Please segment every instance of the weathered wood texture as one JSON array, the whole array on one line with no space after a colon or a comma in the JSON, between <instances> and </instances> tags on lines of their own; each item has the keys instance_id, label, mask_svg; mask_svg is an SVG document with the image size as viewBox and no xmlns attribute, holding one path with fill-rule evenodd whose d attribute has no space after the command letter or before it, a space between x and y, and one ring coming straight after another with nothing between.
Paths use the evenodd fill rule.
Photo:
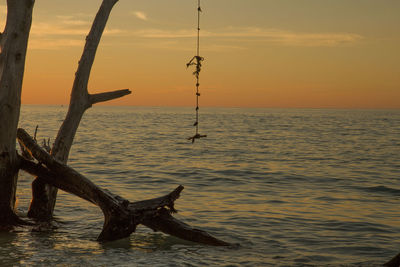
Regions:
<instances>
[{"instance_id":1,"label":"weathered wood texture","mask_svg":"<svg viewBox=\"0 0 400 267\"><path fill-rule=\"evenodd\" d=\"M4 31L0 36L0 225L6 226L20 223L21 222L15 214L14 210L18 168L17 166L16 143L16 134L20 111L22 84L23 80L27 47L31 25L34 0L7 0L7 18Z\"/></svg>"},{"instance_id":2,"label":"weathered wood texture","mask_svg":"<svg viewBox=\"0 0 400 267\"><path fill-rule=\"evenodd\" d=\"M69 154L77 129L85 111L94 104L122 97L131 93L131 90L126 89L103 93L93 94L89 94L88 89L88 83L90 74L100 40L108 19L110 13L113 7L118 0L103 0L99 10L95 18L90 31L86 39L86 43L81 58L79 62L72 89L69 107L66 117L60 128L51 151L51 155L61 162L66 163L68 159ZM52 218L57 196L57 188L48 184L43 182L43 179L36 179L32 184L32 198L31 205L28 212L28 216L40 220L48 220Z\"/></svg>"},{"instance_id":3,"label":"weathered wood texture","mask_svg":"<svg viewBox=\"0 0 400 267\"><path fill-rule=\"evenodd\" d=\"M398 254L388 262L383 265L383 266L388 267L399 267L400 265L400 253Z\"/></svg>"},{"instance_id":4,"label":"weathered wood texture","mask_svg":"<svg viewBox=\"0 0 400 267\"><path fill-rule=\"evenodd\" d=\"M87 178L65 164L59 161L45 151L22 129L18 129L18 140L31 154L39 163L35 163L21 157L20 160L20 168L33 175L36 175L45 182L88 201L100 207L104 215L104 222L103 229L98 238L101 241L106 241L118 239L126 237L135 231L137 225L142 224L156 231L160 231L187 240L210 245L221 246L228 246L230 244L214 237L204 231L193 228L170 215L176 211L174 207L175 200L179 198L184 186L179 186L173 191L165 196L148 200L135 202L131 202L123 198L97 186Z\"/></svg>"}]
</instances>

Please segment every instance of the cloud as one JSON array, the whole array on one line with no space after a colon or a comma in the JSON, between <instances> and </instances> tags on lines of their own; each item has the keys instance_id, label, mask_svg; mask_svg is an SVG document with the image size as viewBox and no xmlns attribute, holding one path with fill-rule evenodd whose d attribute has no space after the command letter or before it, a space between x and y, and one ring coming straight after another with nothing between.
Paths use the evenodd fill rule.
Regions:
<instances>
[{"instance_id":1,"label":"cloud","mask_svg":"<svg viewBox=\"0 0 400 267\"><path fill-rule=\"evenodd\" d=\"M188 38L198 36L191 30L178 30L172 31L174 30L153 29L141 29L143 30L139 30L130 32L131 35L136 37L149 38L171 39L182 38Z\"/></svg>"},{"instance_id":2,"label":"cloud","mask_svg":"<svg viewBox=\"0 0 400 267\"><path fill-rule=\"evenodd\" d=\"M302 32L279 29L255 27L231 27L208 30L200 30L201 38L214 38L212 45L207 49L216 50L229 50L248 49L248 42L260 42L274 45L299 47L332 47L348 45L353 45L365 38L359 34L342 32ZM32 25L31 34L31 49L44 48L54 49L69 47L82 46L91 26L93 17L88 14L76 14L68 16L56 16L50 21L34 21ZM196 29L174 29L149 28L134 30L130 29L107 28L104 33L105 36L124 37L126 42L131 37L146 39L164 39L164 41L158 41L158 43L162 43L164 47L183 47L182 42L196 37L197 33ZM135 11L131 13L139 19L146 21L149 19L143 11ZM175 41L172 45L170 41Z\"/></svg>"},{"instance_id":3,"label":"cloud","mask_svg":"<svg viewBox=\"0 0 400 267\"><path fill-rule=\"evenodd\" d=\"M66 26L68 25L73 26L86 26L91 24L91 22L89 19L85 20L81 19L78 19L77 16L56 16L58 23L62 24ZM84 17L88 17L87 15ZM81 14L80 16L82 16Z\"/></svg>"},{"instance_id":4,"label":"cloud","mask_svg":"<svg viewBox=\"0 0 400 267\"><path fill-rule=\"evenodd\" d=\"M253 27L243 28L233 28L231 27L219 35L222 37L231 37L242 38L259 39L268 42L289 46L339 46L345 44L352 44L364 38L361 35L352 33L318 33L296 32L278 29L266 29Z\"/></svg>"},{"instance_id":5,"label":"cloud","mask_svg":"<svg viewBox=\"0 0 400 267\"><path fill-rule=\"evenodd\" d=\"M318 33L296 32L278 29L270 29L251 27L228 27L228 28L212 31L201 31L201 37L228 38L233 38L237 41L261 41L288 46L337 46L355 43L364 38L360 35L352 33ZM148 38L168 38L172 39L177 38L192 38L196 36L197 32L193 30L175 30L175 31L156 29L146 29L133 32L131 34L137 37Z\"/></svg>"},{"instance_id":6,"label":"cloud","mask_svg":"<svg viewBox=\"0 0 400 267\"><path fill-rule=\"evenodd\" d=\"M31 35L35 37L48 36L79 36L84 35L88 33L88 27L82 28L84 27L68 27L68 24L67 24L63 22L51 23L47 23L39 22L37 23L33 23L32 26L31 31Z\"/></svg>"},{"instance_id":7,"label":"cloud","mask_svg":"<svg viewBox=\"0 0 400 267\"><path fill-rule=\"evenodd\" d=\"M134 11L133 13L138 19L146 21L148 20L147 14L143 13L145 12L139 11Z\"/></svg>"},{"instance_id":8,"label":"cloud","mask_svg":"<svg viewBox=\"0 0 400 267\"><path fill-rule=\"evenodd\" d=\"M57 49L61 48L83 46L85 37L89 32L92 22L89 18L89 16L85 16L81 15L69 16L57 16L55 20L50 22L33 22L31 30L29 45L29 49ZM105 29L103 36L116 35L123 35L124 31L117 29Z\"/></svg>"},{"instance_id":9,"label":"cloud","mask_svg":"<svg viewBox=\"0 0 400 267\"><path fill-rule=\"evenodd\" d=\"M36 39L32 38L29 42L28 47L30 48L28 49L41 50L55 50L63 48L72 47L83 47L84 43L84 40L68 39L64 38L60 39Z\"/></svg>"}]
</instances>

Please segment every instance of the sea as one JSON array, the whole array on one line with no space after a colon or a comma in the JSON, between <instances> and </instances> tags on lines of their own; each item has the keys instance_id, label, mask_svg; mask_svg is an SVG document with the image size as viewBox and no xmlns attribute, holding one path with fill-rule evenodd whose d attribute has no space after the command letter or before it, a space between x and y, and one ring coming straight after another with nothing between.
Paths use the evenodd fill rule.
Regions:
<instances>
[{"instance_id":1,"label":"sea","mask_svg":"<svg viewBox=\"0 0 400 267\"><path fill-rule=\"evenodd\" d=\"M128 107L94 106L85 113L74 141L68 164L99 186L132 201L137 201L163 196L182 184L185 188L176 202L177 218L197 228L202 229L223 240L240 245L229 247L215 247L189 242L140 226L130 237L113 242L101 243L96 240L103 226L103 215L98 207L73 195L60 191L55 211L56 229L39 232L31 227L20 227L9 233L0 233L0 266L380 266L400 252L400 110L222 108L200 108L199 133L208 136L191 143L187 138L194 135L195 112L193 108L181 107ZM20 126L33 135L38 124L37 138L39 142L49 138L52 143L65 116L68 107L25 105L21 109ZM25 219L31 197L31 184L33 177L21 171L18 183L17 213Z\"/></svg>"}]
</instances>

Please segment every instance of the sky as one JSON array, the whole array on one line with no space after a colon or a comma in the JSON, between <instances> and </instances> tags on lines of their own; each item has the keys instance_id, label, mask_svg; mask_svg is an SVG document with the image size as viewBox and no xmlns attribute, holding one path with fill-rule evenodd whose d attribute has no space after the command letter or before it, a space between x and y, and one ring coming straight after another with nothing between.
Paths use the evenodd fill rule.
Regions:
<instances>
[{"instance_id":1,"label":"sky","mask_svg":"<svg viewBox=\"0 0 400 267\"><path fill-rule=\"evenodd\" d=\"M202 0L200 55L205 58L200 78L200 106L235 107L302 108L400 108L400 0ZM89 84L89 93L129 88L133 94L106 104L111 105L160 106L193 106L195 102L195 79L191 70L186 68L186 64L196 53L197 0L119 0L112 12L97 53ZM68 103L74 76L86 37L101 0L36 0L28 50L22 97L22 104L51 104L62 105ZM6 0L0 0L0 29L4 29L6 13Z\"/></svg>"}]
</instances>

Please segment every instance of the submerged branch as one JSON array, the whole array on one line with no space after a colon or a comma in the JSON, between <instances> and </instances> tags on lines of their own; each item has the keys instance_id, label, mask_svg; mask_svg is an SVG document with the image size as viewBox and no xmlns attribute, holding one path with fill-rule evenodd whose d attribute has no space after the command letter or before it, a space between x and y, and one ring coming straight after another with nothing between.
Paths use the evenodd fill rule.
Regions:
<instances>
[{"instance_id":1,"label":"submerged branch","mask_svg":"<svg viewBox=\"0 0 400 267\"><path fill-rule=\"evenodd\" d=\"M39 176L45 182L53 186L73 194L94 204L100 207L104 215L104 222L103 229L98 238L99 241L107 241L114 240L126 237L135 231L137 225L142 224L156 231L160 231L190 241L216 246L229 246L230 244L214 237L204 231L196 229L174 218L171 214L177 212L173 205L178 198L184 187L180 185L170 193L164 196L147 200L135 202L131 202L119 196L97 186L87 178L67 165L57 160L38 145L26 131L22 129L18 129L17 134L19 142L23 145L38 162L37 164L20 156L20 168L25 171L33 175Z\"/></svg>"},{"instance_id":2,"label":"submerged branch","mask_svg":"<svg viewBox=\"0 0 400 267\"><path fill-rule=\"evenodd\" d=\"M164 208L162 208L155 214L151 216L146 216L142 222L142 224L156 231L160 231L173 236L186 240L199 243L216 246L231 246L232 244L226 242L218 239L212 236L206 232L202 230L196 229L185 223L175 218Z\"/></svg>"}]
</instances>

